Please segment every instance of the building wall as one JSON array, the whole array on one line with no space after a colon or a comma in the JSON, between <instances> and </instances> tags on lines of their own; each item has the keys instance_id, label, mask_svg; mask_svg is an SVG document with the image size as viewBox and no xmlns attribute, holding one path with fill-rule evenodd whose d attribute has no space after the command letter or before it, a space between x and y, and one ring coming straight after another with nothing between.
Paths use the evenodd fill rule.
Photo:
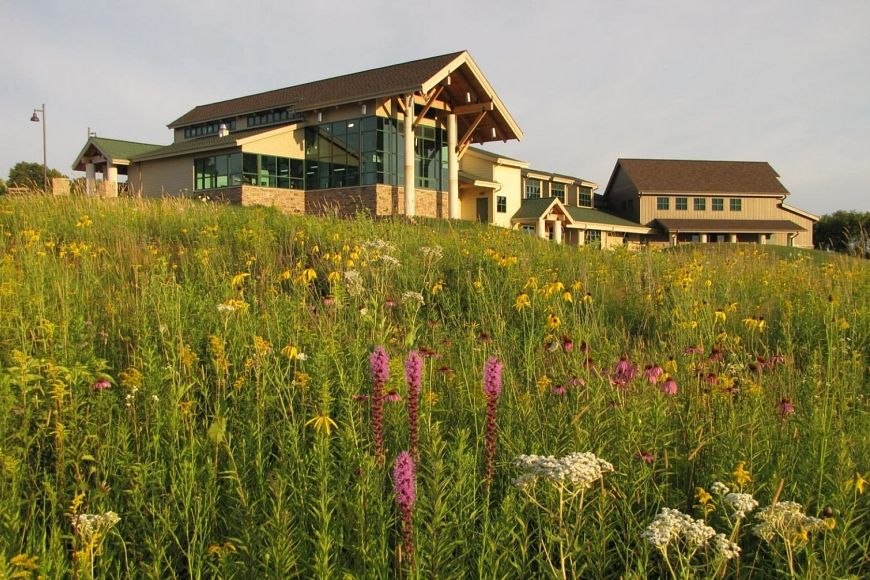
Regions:
<instances>
[{"instance_id":1,"label":"building wall","mask_svg":"<svg viewBox=\"0 0 870 580\"><path fill-rule=\"evenodd\" d=\"M305 191L305 213L317 215L334 215L349 217L361 212L377 217L404 214L404 187L380 185L373 185ZM415 188L415 203L416 215L421 217L444 218L448 216L448 199L447 192L439 192L432 190Z\"/></svg>"},{"instance_id":2,"label":"building wall","mask_svg":"<svg viewBox=\"0 0 870 580\"><path fill-rule=\"evenodd\" d=\"M617 172L610 186L607 201L609 211L617 215L629 220L646 224L641 218L640 209L638 202L638 193L637 189L626 173L621 167L618 167Z\"/></svg>"},{"instance_id":3,"label":"building wall","mask_svg":"<svg viewBox=\"0 0 870 580\"><path fill-rule=\"evenodd\" d=\"M778 196L713 195L658 194L647 194L640 197L641 223L648 225L652 221L658 218L691 219L728 220L765 219L790 219L797 216L790 212L786 212L779 207L781 200ZM669 210L657 210L657 197L666 197L670 199ZM706 199L706 209L702 211L694 211L694 199L699 197ZM712 198L720 198L724 200L724 211L712 211ZM730 198L740 198L742 202L742 211L730 211ZM677 197L687 197L688 210L675 210Z\"/></svg>"},{"instance_id":4,"label":"building wall","mask_svg":"<svg viewBox=\"0 0 870 580\"><path fill-rule=\"evenodd\" d=\"M128 169L128 185L131 194L146 197L159 197L193 192L193 155L173 158L162 159L132 163ZM208 154L217 154L217 152Z\"/></svg>"},{"instance_id":5,"label":"building wall","mask_svg":"<svg viewBox=\"0 0 870 580\"><path fill-rule=\"evenodd\" d=\"M288 131L278 135L261 139L248 143L244 144L241 148L243 152L254 153L299 159L305 159L304 140L304 129L300 128L293 131Z\"/></svg>"},{"instance_id":6,"label":"building wall","mask_svg":"<svg viewBox=\"0 0 870 580\"><path fill-rule=\"evenodd\" d=\"M494 201L491 215L494 216L493 223L502 227L511 228L510 218L520 209L522 201L522 177L521 168L504 165L493 165L493 181L501 184L501 188L493 194L495 200L495 196L506 196L507 210L504 214L495 212L495 201Z\"/></svg>"}]
</instances>

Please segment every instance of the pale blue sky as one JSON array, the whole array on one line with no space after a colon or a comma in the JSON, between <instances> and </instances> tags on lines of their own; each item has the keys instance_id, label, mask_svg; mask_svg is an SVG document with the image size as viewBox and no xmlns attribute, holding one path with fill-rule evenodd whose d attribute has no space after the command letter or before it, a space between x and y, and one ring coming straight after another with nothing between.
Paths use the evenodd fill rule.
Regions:
<instances>
[{"instance_id":1,"label":"pale blue sky","mask_svg":"<svg viewBox=\"0 0 870 580\"><path fill-rule=\"evenodd\" d=\"M487 148L530 161L535 168L571 174L598 182L602 193L617 158L632 157L769 161L791 193L790 204L821 215L839 209L870 210L870 4L867 0L600 1L360 1L343 2L118 1L0 0L0 177L17 161L42 161L42 128L28 120L34 107L47 104L49 165L67 173L91 126L100 136L166 144L172 139L165 125L196 105L467 48L525 133L524 141L492 144Z\"/></svg>"}]
</instances>

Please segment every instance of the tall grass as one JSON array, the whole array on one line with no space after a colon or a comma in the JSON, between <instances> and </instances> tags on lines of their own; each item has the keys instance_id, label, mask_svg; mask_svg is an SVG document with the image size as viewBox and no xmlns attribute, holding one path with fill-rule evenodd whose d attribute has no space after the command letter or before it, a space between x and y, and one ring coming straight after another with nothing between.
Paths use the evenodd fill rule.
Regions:
<instances>
[{"instance_id":1,"label":"tall grass","mask_svg":"<svg viewBox=\"0 0 870 580\"><path fill-rule=\"evenodd\" d=\"M866 262L807 253L781 254L753 245L707 247L677 252L607 252L558 246L510 231L461 223L288 218L274 211L177 201L8 198L0 207L0 574L91 577L636 577L683 575L858 577L870 574L870 509L862 478L870 476L870 390L868 384L870 273ZM690 555L687 543L659 550L641 536L663 507L677 508L727 534L736 528L721 497L699 494L717 481L751 494L764 506L791 500L824 522L776 539L753 534L753 514L734 533L741 557L723 563L709 544ZM409 448L402 362L412 348L424 353L412 561L404 555L390 472L397 453ZM576 498L542 474L532 488L519 489L515 457L592 451L615 468ZM403 398L384 407L385 464L378 461L371 435L369 355L377 345L386 347L392 365L386 389ZM504 363L493 479L486 482L486 400L482 387L483 364L492 356ZM660 364L679 387L672 397L639 374L645 365ZM621 356L638 365L638 376L622 384L612 374ZM86 531L82 514L119 516Z\"/></svg>"}]
</instances>

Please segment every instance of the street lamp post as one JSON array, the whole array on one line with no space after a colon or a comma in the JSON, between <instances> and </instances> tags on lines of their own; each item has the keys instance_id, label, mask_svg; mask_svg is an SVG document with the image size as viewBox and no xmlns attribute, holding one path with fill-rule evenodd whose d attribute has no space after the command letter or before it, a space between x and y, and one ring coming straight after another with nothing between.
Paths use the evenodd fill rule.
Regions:
<instances>
[{"instance_id":1,"label":"street lamp post","mask_svg":"<svg viewBox=\"0 0 870 580\"><path fill-rule=\"evenodd\" d=\"M38 113L42 113L43 147L43 188L46 192L48 190L47 171L47 151L46 128L46 119L45 104L43 103L41 108L35 108L32 116L30 120L33 122L41 122Z\"/></svg>"}]
</instances>

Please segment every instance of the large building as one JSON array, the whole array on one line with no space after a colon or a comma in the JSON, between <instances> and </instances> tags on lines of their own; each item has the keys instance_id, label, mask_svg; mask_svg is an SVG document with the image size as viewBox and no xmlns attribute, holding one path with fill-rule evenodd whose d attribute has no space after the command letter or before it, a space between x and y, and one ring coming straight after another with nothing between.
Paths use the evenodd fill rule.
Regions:
<instances>
[{"instance_id":1,"label":"large building","mask_svg":"<svg viewBox=\"0 0 870 580\"><path fill-rule=\"evenodd\" d=\"M165 146L91 136L72 166L85 174L88 194L118 195L119 176L125 176L128 193L145 197L176 195L201 196L247 205L271 205L289 214L354 215L360 211L376 216L401 215L472 220L530 231L541 237L572 245L599 244L603 247L659 241L753 241L810 246L813 216L782 203L788 193L767 163L689 162L619 159L604 196L595 195L597 184L571 175L536 170L525 163L473 145L520 139L523 133L467 51L462 51L194 107L169 124L174 142Z\"/></svg>"}]
</instances>

